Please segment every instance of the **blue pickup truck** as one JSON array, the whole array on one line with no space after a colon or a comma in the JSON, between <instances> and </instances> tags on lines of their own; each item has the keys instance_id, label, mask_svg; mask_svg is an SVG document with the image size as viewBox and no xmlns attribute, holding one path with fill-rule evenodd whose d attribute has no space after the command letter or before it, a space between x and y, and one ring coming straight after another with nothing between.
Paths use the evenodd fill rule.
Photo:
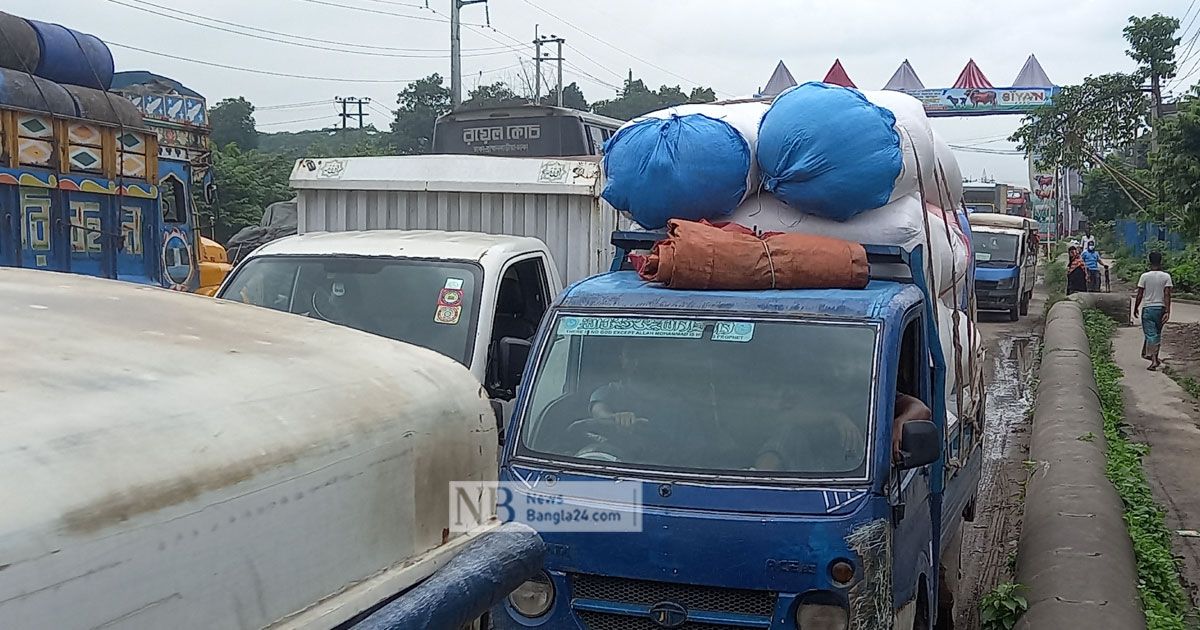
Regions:
<instances>
[{"instance_id":1,"label":"blue pickup truck","mask_svg":"<svg viewBox=\"0 0 1200 630\"><path fill-rule=\"evenodd\" d=\"M630 268L628 252L648 249L660 234L616 233L614 271L578 282L557 298L534 340L502 455L500 479L513 489L510 506L560 487L564 506L597 521L571 531L541 531L548 549L543 574L523 584L492 614L496 627L613 630L766 628L817 629L950 628L963 522L972 519L981 463L982 402L968 412L948 413L944 358L935 321L944 305L928 298L920 250L867 246L873 278L865 289L738 291L673 290L642 281ZM900 393L920 398L933 412L933 421L904 423L899 458L893 456L893 416ZM640 489L640 503L599 500L575 482ZM605 521L628 519L638 531L613 531ZM520 350L508 353L512 362L524 359Z\"/></svg>"}]
</instances>

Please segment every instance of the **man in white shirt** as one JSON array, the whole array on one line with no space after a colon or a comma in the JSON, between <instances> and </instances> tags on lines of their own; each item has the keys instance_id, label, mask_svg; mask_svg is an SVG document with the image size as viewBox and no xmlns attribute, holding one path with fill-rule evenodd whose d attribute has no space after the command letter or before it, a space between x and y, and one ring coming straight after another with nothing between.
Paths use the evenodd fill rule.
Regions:
<instances>
[{"instance_id":1,"label":"man in white shirt","mask_svg":"<svg viewBox=\"0 0 1200 630\"><path fill-rule=\"evenodd\" d=\"M1161 364L1159 356L1162 328L1169 320L1173 282L1171 276L1162 269L1162 256L1160 252L1150 252L1149 257L1150 270L1139 278L1134 314L1141 319L1145 339L1142 353L1144 358L1151 362L1147 370L1156 371Z\"/></svg>"}]
</instances>

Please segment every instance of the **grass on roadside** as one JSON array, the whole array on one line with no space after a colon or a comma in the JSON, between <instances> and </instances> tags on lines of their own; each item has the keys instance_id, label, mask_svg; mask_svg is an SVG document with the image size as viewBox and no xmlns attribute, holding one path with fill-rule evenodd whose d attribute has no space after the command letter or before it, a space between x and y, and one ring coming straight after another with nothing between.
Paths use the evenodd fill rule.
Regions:
<instances>
[{"instance_id":1,"label":"grass on roadside","mask_svg":"<svg viewBox=\"0 0 1200 630\"><path fill-rule=\"evenodd\" d=\"M1066 261L1060 257L1054 257L1043 260L1042 269L1047 296L1045 304L1045 312L1048 313L1051 307L1058 302L1066 299L1067 280L1066 267Z\"/></svg>"},{"instance_id":2,"label":"grass on roadside","mask_svg":"<svg viewBox=\"0 0 1200 630\"><path fill-rule=\"evenodd\" d=\"M1089 310L1085 312L1085 326L1090 346L1092 361L1101 401L1107 450L1107 475L1121 497L1125 508L1124 517L1134 546L1138 575L1138 587L1149 630L1185 630L1185 619L1189 614L1189 601L1181 585L1179 568L1172 552L1170 533L1165 524L1163 509L1154 501L1142 464L1142 458L1149 450L1147 445L1130 441L1124 432L1123 401L1121 386L1122 371L1113 360L1112 337L1116 323L1099 311Z\"/></svg>"}]
</instances>

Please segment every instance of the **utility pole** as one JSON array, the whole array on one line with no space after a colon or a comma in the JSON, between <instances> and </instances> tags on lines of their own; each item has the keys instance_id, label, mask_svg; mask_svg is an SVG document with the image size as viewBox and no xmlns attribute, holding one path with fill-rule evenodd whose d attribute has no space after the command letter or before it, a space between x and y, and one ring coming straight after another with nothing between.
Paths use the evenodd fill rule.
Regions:
<instances>
[{"instance_id":1,"label":"utility pole","mask_svg":"<svg viewBox=\"0 0 1200 630\"><path fill-rule=\"evenodd\" d=\"M476 4L486 4L487 0L450 0L451 4L450 34L451 54L451 99L452 109L456 109L462 103L461 48L461 9L466 6Z\"/></svg>"},{"instance_id":2,"label":"utility pole","mask_svg":"<svg viewBox=\"0 0 1200 630\"><path fill-rule=\"evenodd\" d=\"M363 106L371 102L370 97L363 97L359 98L353 97L335 97L335 102L341 105L342 112L339 115L342 121L342 128L347 129L349 118L356 118L358 121L358 128L363 128L365 117ZM352 105L357 106L357 113L350 113L347 108Z\"/></svg>"},{"instance_id":3,"label":"utility pole","mask_svg":"<svg viewBox=\"0 0 1200 630\"><path fill-rule=\"evenodd\" d=\"M563 103L563 56L562 47L565 43L565 39L552 34L548 37L535 36L535 40L536 74L535 100L540 102L541 69L541 61L557 61L557 104L561 107ZM557 45L557 57L544 56L541 50L541 46L552 43Z\"/></svg>"}]
</instances>

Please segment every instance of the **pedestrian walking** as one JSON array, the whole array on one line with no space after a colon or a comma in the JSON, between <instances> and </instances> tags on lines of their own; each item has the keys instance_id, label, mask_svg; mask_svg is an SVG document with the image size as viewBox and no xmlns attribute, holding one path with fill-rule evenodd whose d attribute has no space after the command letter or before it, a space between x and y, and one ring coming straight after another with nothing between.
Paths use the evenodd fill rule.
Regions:
<instances>
[{"instance_id":1,"label":"pedestrian walking","mask_svg":"<svg viewBox=\"0 0 1200 630\"><path fill-rule=\"evenodd\" d=\"M1162 270L1162 254L1156 251L1149 254L1150 270L1139 277L1134 313L1135 317L1140 317L1145 340L1141 356L1151 362L1147 369L1153 371L1158 369L1161 364L1159 353L1163 327L1169 320L1173 282L1170 274Z\"/></svg>"},{"instance_id":2,"label":"pedestrian walking","mask_svg":"<svg viewBox=\"0 0 1200 630\"><path fill-rule=\"evenodd\" d=\"M1067 295L1083 291L1087 291L1087 268L1083 263L1083 259L1079 257L1079 251L1075 246L1067 247Z\"/></svg>"},{"instance_id":3,"label":"pedestrian walking","mask_svg":"<svg viewBox=\"0 0 1200 630\"><path fill-rule=\"evenodd\" d=\"M1101 277L1100 268L1104 267L1107 271L1108 265L1104 263L1100 254L1096 249L1094 238L1090 241L1085 237L1085 244L1086 249L1081 253L1081 258L1086 267L1087 279L1087 291L1092 292L1099 292L1101 288Z\"/></svg>"}]
</instances>

